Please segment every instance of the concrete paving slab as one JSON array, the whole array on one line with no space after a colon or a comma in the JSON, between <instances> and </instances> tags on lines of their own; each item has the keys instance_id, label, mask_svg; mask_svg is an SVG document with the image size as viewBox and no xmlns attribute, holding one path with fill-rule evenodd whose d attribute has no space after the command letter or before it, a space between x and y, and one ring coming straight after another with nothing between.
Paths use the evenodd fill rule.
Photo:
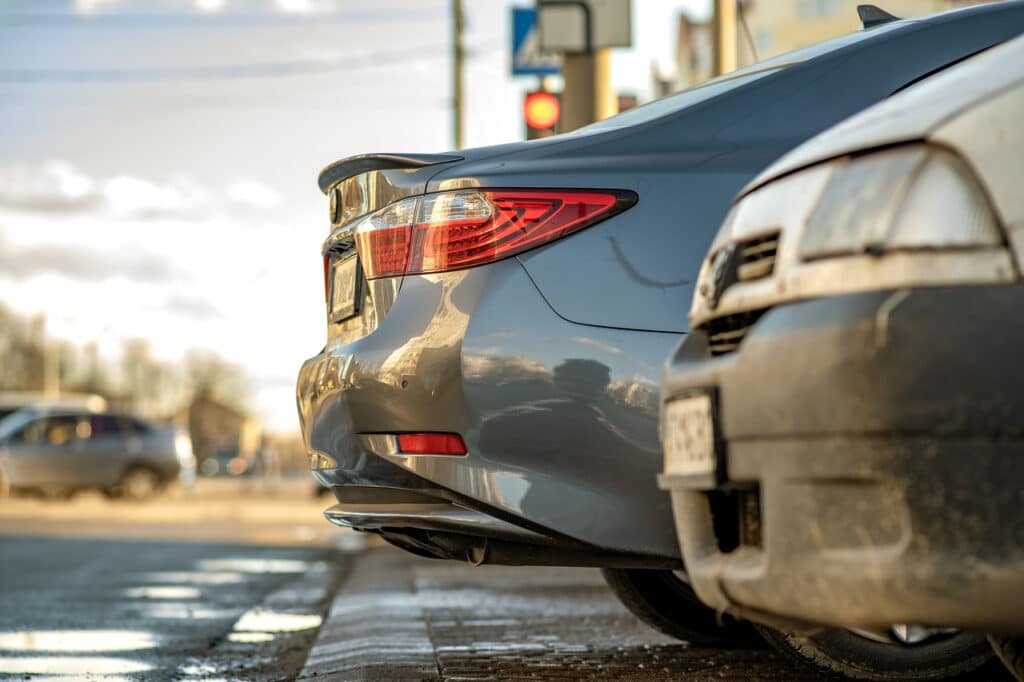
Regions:
<instances>
[{"instance_id":1,"label":"concrete paving slab","mask_svg":"<svg viewBox=\"0 0 1024 682\"><path fill-rule=\"evenodd\" d=\"M389 548L372 549L358 557L348 580L342 585L299 680L446 680L653 680L680 679L699 681L821 680L767 650L728 650L692 648L655 632L628 613L610 593L596 569L469 566L457 563L417 558Z\"/></svg>"}]
</instances>

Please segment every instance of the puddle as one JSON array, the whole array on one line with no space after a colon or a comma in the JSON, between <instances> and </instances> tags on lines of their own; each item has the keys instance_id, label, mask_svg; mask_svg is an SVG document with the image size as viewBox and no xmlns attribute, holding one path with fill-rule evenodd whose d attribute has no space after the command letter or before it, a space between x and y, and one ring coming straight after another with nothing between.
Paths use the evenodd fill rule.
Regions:
<instances>
[{"instance_id":1,"label":"puddle","mask_svg":"<svg viewBox=\"0 0 1024 682\"><path fill-rule=\"evenodd\" d=\"M52 652L92 652L131 651L156 648L157 642L153 635L146 632L110 630L73 630L55 631L33 631L0 633L0 649L11 651ZM0 662L0 670L6 665Z\"/></svg>"},{"instance_id":2,"label":"puddle","mask_svg":"<svg viewBox=\"0 0 1024 682\"><path fill-rule=\"evenodd\" d=\"M281 559L229 558L217 559L202 560L199 564L202 570L219 571L229 571L243 573L270 574L281 573L302 573L307 571L313 564L309 561Z\"/></svg>"},{"instance_id":3,"label":"puddle","mask_svg":"<svg viewBox=\"0 0 1024 682\"><path fill-rule=\"evenodd\" d=\"M0 658L0 670L7 674L80 675L86 672L90 678L97 675L111 675L147 672L153 670L152 666L144 662L120 658L94 657L71 657L34 657Z\"/></svg>"},{"instance_id":4,"label":"puddle","mask_svg":"<svg viewBox=\"0 0 1024 682\"><path fill-rule=\"evenodd\" d=\"M199 599L201 596L201 592L198 588L194 587L158 586L145 586L126 590L125 595L131 598L166 600L178 600Z\"/></svg>"},{"instance_id":5,"label":"puddle","mask_svg":"<svg viewBox=\"0 0 1024 682\"><path fill-rule=\"evenodd\" d=\"M293 632L315 628L320 626L322 622L322 616L314 614L298 614L284 613L266 609L258 608L246 612L235 624L233 631L238 632L260 632L264 633L283 632Z\"/></svg>"},{"instance_id":6,"label":"puddle","mask_svg":"<svg viewBox=\"0 0 1024 682\"><path fill-rule=\"evenodd\" d=\"M174 602L160 603L158 602L146 607L145 616L161 619L212 619L227 618L238 611L227 609L215 609Z\"/></svg>"},{"instance_id":7,"label":"puddle","mask_svg":"<svg viewBox=\"0 0 1024 682\"><path fill-rule=\"evenodd\" d=\"M227 641L238 643L263 643L273 641L275 637L272 633L266 632L232 632L227 637Z\"/></svg>"},{"instance_id":8,"label":"puddle","mask_svg":"<svg viewBox=\"0 0 1024 682\"><path fill-rule=\"evenodd\" d=\"M176 572L154 572L143 574L147 582L180 584L180 583L217 585L241 583L246 579L242 573L235 571L178 571Z\"/></svg>"},{"instance_id":9,"label":"puddle","mask_svg":"<svg viewBox=\"0 0 1024 682\"><path fill-rule=\"evenodd\" d=\"M179 667L179 672L186 675L195 676L204 676L221 672L219 667L209 663L195 663L191 664L187 664Z\"/></svg>"}]
</instances>

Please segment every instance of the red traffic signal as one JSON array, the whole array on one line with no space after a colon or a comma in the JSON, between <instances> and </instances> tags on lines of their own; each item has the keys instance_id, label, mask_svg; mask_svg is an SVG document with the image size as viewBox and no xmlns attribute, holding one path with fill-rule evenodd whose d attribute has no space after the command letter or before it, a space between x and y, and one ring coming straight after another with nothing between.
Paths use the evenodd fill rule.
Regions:
<instances>
[{"instance_id":1,"label":"red traffic signal","mask_svg":"<svg viewBox=\"0 0 1024 682\"><path fill-rule=\"evenodd\" d=\"M558 96L552 93L544 91L534 91L526 94L523 104L523 113L527 131L527 137L532 139L537 133L542 132L552 134L560 118L560 102Z\"/></svg>"}]
</instances>

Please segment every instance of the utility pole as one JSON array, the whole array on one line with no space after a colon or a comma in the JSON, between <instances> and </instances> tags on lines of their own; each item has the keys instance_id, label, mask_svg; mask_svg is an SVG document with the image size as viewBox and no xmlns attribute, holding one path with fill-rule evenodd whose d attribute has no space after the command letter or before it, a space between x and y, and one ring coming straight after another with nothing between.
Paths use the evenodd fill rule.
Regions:
<instances>
[{"instance_id":1,"label":"utility pole","mask_svg":"<svg viewBox=\"0 0 1024 682\"><path fill-rule=\"evenodd\" d=\"M560 124L560 131L568 132L617 113L617 101L611 83L611 50L606 48L579 54L564 54L563 61L564 89L562 96L562 114Z\"/></svg>"},{"instance_id":2,"label":"utility pole","mask_svg":"<svg viewBox=\"0 0 1024 682\"><path fill-rule=\"evenodd\" d=\"M714 9L713 22L714 38L713 42L714 48L714 75L718 76L736 70L737 54L737 0L714 0Z\"/></svg>"},{"instance_id":3,"label":"utility pole","mask_svg":"<svg viewBox=\"0 0 1024 682\"><path fill-rule=\"evenodd\" d=\"M463 145L463 72L464 52L462 43L464 24L464 18L462 4L462 0L452 0L452 31L453 97L452 101L453 115L453 145L455 150L461 149Z\"/></svg>"},{"instance_id":4,"label":"utility pole","mask_svg":"<svg viewBox=\"0 0 1024 682\"><path fill-rule=\"evenodd\" d=\"M60 368L61 360L59 347L56 342L48 338L46 327L46 314L39 314L33 318L32 323L33 340L38 344L42 362L42 387L44 395L49 398L59 397L60 389Z\"/></svg>"}]
</instances>

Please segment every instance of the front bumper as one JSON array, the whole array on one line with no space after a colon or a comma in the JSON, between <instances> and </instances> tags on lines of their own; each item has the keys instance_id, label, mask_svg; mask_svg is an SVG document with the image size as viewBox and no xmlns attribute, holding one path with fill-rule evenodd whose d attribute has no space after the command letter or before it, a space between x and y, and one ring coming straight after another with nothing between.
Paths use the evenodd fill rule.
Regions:
<instances>
[{"instance_id":1,"label":"front bumper","mask_svg":"<svg viewBox=\"0 0 1024 682\"><path fill-rule=\"evenodd\" d=\"M350 518L359 516L351 492L368 504L376 504L372 489L380 490L379 501L404 498L396 490L450 502L553 540L557 544L652 558L652 566L678 565L678 544L672 531L670 498L654 489L661 458L657 440L657 393L652 378L678 336L590 327L565 322L550 309L517 260L513 259L454 273L406 278L391 308L372 333L357 339L334 343L302 366L297 387L300 422L318 481L332 488ZM460 433L468 449L467 456L407 456L396 453L383 435L407 432Z\"/></svg>"},{"instance_id":2,"label":"front bumper","mask_svg":"<svg viewBox=\"0 0 1024 682\"><path fill-rule=\"evenodd\" d=\"M790 626L813 622L876 629L903 622L1018 632L1024 630L1024 442L1024 367L1017 358L1024 336L1024 286L1000 285L879 291L800 302L771 309L749 330L737 353L711 358L703 334L694 332L671 358L662 390L666 400L706 390L716 391L725 469L716 490L692 489L680 477L661 476L661 486L671 491L678 533L689 577L700 597L715 608L748 618Z\"/></svg>"}]
</instances>

